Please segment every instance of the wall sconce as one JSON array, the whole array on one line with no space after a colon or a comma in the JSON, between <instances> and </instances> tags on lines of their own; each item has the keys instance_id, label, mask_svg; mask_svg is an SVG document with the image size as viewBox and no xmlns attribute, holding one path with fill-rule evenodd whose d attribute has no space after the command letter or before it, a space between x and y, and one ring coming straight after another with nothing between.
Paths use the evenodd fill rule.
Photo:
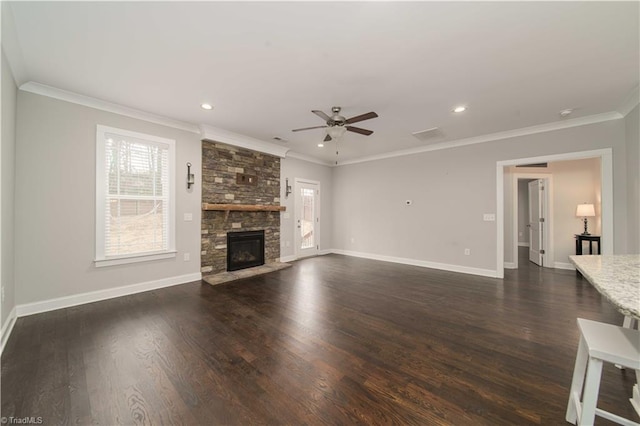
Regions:
<instances>
[{"instance_id":1,"label":"wall sconce","mask_svg":"<svg viewBox=\"0 0 640 426\"><path fill-rule=\"evenodd\" d=\"M583 217L584 225L584 231L581 235L590 235L587 228L587 217L595 217L595 210L593 204L579 204L576 209L576 217Z\"/></svg>"},{"instance_id":2,"label":"wall sconce","mask_svg":"<svg viewBox=\"0 0 640 426\"><path fill-rule=\"evenodd\" d=\"M289 184L288 178L286 178L285 189L285 198L288 198L289 195L292 191L291 186Z\"/></svg>"},{"instance_id":3,"label":"wall sconce","mask_svg":"<svg viewBox=\"0 0 640 426\"><path fill-rule=\"evenodd\" d=\"M187 188L190 189L193 184L194 186L195 181L194 174L191 173L191 166L192 166L190 162L187 162Z\"/></svg>"}]
</instances>

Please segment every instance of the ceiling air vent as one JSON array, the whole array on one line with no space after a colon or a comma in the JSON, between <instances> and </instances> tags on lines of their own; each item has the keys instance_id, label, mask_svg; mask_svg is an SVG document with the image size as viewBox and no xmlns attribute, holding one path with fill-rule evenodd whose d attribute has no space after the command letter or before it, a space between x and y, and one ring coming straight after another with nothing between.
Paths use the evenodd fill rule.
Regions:
<instances>
[{"instance_id":1,"label":"ceiling air vent","mask_svg":"<svg viewBox=\"0 0 640 426\"><path fill-rule=\"evenodd\" d=\"M414 132L412 134L414 137L424 142L436 142L444 138L444 134L437 126L432 128L420 131Z\"/></svg>"},{"instance_id":2,"label":"ceiling air vent","mask_svg":"<svg viewBox=\"0 0 640 426\"><path fill-rule=\"evenodd\" d=\"M546 163L532 163L534 164L530 164L516 165L516 167L533 168L544 168L548 167L548 164Z\"/></svg>"}]
</instances>

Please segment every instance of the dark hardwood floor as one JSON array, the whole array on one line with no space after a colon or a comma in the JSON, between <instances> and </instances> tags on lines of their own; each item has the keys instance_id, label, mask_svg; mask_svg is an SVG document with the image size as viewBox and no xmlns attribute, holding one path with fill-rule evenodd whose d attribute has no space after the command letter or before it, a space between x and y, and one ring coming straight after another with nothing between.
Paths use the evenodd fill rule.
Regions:
<instances>
[{"instance_id":1,"label":"dark hardwood floor","mask_svg":"<svg viewBox=\"0 0 640 426\"><path fill-rule=\"evenodd\" d=\"M2 417L41 416L44 424L175 424L198 425L308 424L523 425L528 424L563 425L578 337L577 316L621 325L622 316L589 285L572 271L556 271L535 267L523 258L519 270L507 271L504 281L337 255L328 255L295 262L292 268L215 287L197 282L18 319L2 358ZM601 407L638 421L629 402L634 374L605 365L599 403ZM609 424L598 418L596 424Z\"/></svg>"}]
</instances>

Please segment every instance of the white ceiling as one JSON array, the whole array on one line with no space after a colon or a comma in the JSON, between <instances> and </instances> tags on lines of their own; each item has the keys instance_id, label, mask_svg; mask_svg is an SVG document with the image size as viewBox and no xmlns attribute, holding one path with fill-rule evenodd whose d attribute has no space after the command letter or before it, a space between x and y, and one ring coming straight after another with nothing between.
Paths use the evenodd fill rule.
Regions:
<instances>
[{"instance_id":1,"label":"white ceiling","mask_svg":"<svg viewBox=\"0 0 640 426\"><path fill-rule=\"evenodd\" d=\"M324 129L293 133L291 129L324 124L311 110L320 109L328 113L333 105L342 106L346 118L375 110L380 117L355 125L375 131L370 137L348 132L340 142L341 161L559 121L559 110L575 107L571 119L620 110L639 83L639 2L455 2L284 2L280 3L216 2L107 2L23 2L10 4L18 48L8 55L19 84L32 81L195 124L206 124L269 142L279 135L292 151L330 163L336 159L333 145L321 149L315 145L324 138ZM443 138L422 142L410 133L439 126ZM463 114L453 114L450 109L462 103L470 108ZM215 105L211 112L200 109L202 101Z\"/></svg>"}]
</instances>

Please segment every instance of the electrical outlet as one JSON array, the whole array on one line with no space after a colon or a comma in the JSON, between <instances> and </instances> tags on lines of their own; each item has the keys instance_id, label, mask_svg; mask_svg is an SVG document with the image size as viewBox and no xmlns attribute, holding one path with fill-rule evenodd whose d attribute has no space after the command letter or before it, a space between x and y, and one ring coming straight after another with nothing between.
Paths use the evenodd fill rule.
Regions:
<instances>
[{"instance_id":1,"label":"electrical outlet","mask_svg":"<svg viewBox=\"0 0 640 426\"><path fill-rule=\"evenodd\" d=\"M193 216L192 213L184 213L184 221L191 221L193 220Z\"/></svg>"},{"instance_id":2,"label":"electrical outlet","mask_svg":"<svg viewBox=\"0 0 640 426\"><path fill-rule=\"evenodd\" d=\"M484 214L483 216L483 220L486 221L496 221L495 214Z\"/></svg>"},{"instance_id":3,"label":"electrical outlet","mask_svg":"<svg viewBox=\"0 0 640 426\"><path fill-rule=\"evenodd\" d=\"M183 257L184 259L184 261L190 261L190 253L184 253Z\"/></svg>"},{"instance_id":4,"label":"electrical outlet","mask_svg":"<svg viewBox=\"0 0 640 426\"><path fill-rule=\"evenodd\" d=\"M467 247L464 251L465 256L466 255L470 255L471 253L470 249L468 248Z\"/></svg>"},{"instance_id":5,"label":"electrical outlet","mask_svg":"<svg viewBox=\"0 0 640 426\"><path fill-rule=\"evenodd\" d=\"M351 243L355 243L355 238L353 237L351 237L350 240Z\"/></svg>"}]
</instances>

